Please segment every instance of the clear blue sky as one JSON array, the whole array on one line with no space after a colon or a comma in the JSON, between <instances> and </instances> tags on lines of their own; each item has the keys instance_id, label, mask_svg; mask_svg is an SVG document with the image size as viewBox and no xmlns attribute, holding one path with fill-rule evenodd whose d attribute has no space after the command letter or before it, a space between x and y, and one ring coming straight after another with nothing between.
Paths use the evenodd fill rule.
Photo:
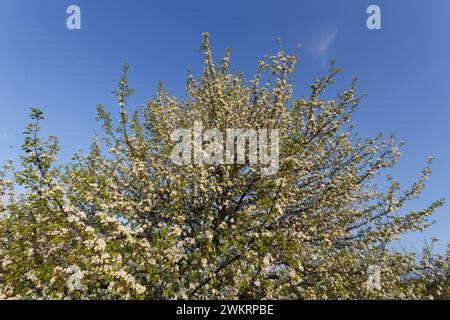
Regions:
<instances>
[{"instance_id":1,"label":"clear blue sky","mask_svg":"<svg viewBox=\"0 0 450 320\"><path fill-rule=\"evenodd\" d=\"M101 103L110 109L116 107L110 93L114 89L123 63L127 61L132 66L130 81L137 93L130 103L136 107L144 103L154 92L158 81L162 80L174 94L182 97L187 66L199 71L201 59L199 52L201 32L209 31L216 58L228 47L232 48L232 66L250 76L255 71L257 59L277 49L276 39L281 36L285 50L293 52L298 41L303 45L295 80L297 97L307 93L309 82L326 71L328 62L333 56L344 70L334 90L345 88L353 77L359 77L359 89L369 94L353 119L362 135L368 137L380 131L406 141L402 157L393 174L406 187L414 181L429 155L437 157L428 187L415 205L422 206L440 197L450 199L450 0L344 1L287 1L283 0L263 1L203 1L74 0L70 1L58 0L28 1L24 0L0 0L0 159L17 158L22 140L22 133L31 106L39 106L46 113L45 132L59 136L64 147L60 159L66 160L80 148L86 149L95 128L95 105ZM425 233L406 237L403 243L419 248L423 240L435 235L441 239L440 250L450 241L450 203L434 216L438 223ZM69 31L66 27L66 7L71 4L80 5L82 12L82 30ZM366 29L366 8L371 4L379 4L382 14L382 30Z\"/></svg>"}]
</instances>

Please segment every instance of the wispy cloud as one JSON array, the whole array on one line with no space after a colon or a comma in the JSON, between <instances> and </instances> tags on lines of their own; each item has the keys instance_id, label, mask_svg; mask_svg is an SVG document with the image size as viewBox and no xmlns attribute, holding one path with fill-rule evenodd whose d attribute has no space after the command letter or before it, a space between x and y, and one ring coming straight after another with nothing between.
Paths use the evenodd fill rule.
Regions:
<instances>
[{"instance_id":1,"label":"wispy cloud","mask_svg":"<svg viewBox=\"0 0 450 320\"><path fill-rule=\"evenodd\" d=\"M324 66L331 60L329 56L329 50L336 37L338 33L338 28L331 28L326 30L323 30L315 35L307 46L308 51L318 59L322 66Z\"/></svg>"},{"instance_id":2,"label":"wispy cloud","mask_svg":"<svg viewBox=\"0 0 450 320\"><path fill-rule=\"evenodd\" d=\"M5 141L7 141L11 136L11 134L7 132L6 132L2 129L0 129L0 142Z\"/></svg>"}]
</instances>

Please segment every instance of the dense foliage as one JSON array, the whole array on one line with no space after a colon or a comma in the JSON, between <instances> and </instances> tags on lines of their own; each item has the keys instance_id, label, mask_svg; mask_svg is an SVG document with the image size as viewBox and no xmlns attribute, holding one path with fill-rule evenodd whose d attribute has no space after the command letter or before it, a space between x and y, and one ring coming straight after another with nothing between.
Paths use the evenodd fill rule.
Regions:
<instances>
[{"instance_id":1,"label":"dense foliage","mask_svg":"<svg viewBox=\"0 0 450 320\"><path fill-rule=\"evenodd\" d=\"M128 97L133 94L127 82L128 66L125 67L116 92L119 121L100 105L97 110L104 134L95 137L87 155L76 154L70 164L58 165L56 158L59 148L56 136L43 140L40 132L43 113L33 108L30 124L26 127L21 166L5 165L0 174L0 297L16 299L182 299L240 299L363 299L368 298L423 299L449 296L448 258L432 254L428 247L420 254L394 250L390 244L407 232L424 230L430 223L429 216L444 203L439 200L418 211L406 211L405 204L420 194L431 171L427 165L414 185L402 192L395 179L388 177L388 189L383 191L374 183L381 172L394 166L400 154L394 140L381 135L365 140L359 139L349 121L360 100L354 85L331 100L323 99L324 93L339 71L332 62L329 74L313 82L308 97L293 99L291 78L297 58L280 51L259 62L256 76L247 82L241 75L229 71L229 51L216 67L213 62L207 34L203 34L202 48L204 69L200 77L187 76L186 99L180 100L167 93L162 86L144 108L130 115L126 110ZM258 164L176 165L170 160L174 143L169 135L178 128L190 128L196 120L206 128L257 128L278 129L280 133L279 171L274 175L262 176ZM367 284L369 266L377 266L381 273L381 288L371 290Z\"/></svg>"}]
</instances>

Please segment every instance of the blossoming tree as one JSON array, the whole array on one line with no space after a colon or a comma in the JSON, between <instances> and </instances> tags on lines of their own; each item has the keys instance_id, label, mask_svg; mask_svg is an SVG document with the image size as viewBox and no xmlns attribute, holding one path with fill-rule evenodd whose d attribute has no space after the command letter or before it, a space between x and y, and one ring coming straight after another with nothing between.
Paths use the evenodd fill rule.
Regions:
<instances>
[{"instance_id":1,"label":"blossoming tree","mask_svg":"<svg viewBox=\"0 0 450 320\"><path fill-rule=\"evenodd\" d=\"M359 139L349 121L360 99L354 87L330 100L323 99L323 94L339 72L333 62L327 76L313 82L306 98L294 99L291 78L297 58L281 51L259 62L255 77L247 82L241 75L229 71L230 50L217 66L213 63L208 35L204 33L202 47L204 69L199 77L188 76L186 84L187 97L182 101L167 93L161 85L156 95L142 110L127 113L127 98L133 93L127 82L128 65L125 67L116 92L119 121L101 106L96 109L105 134L94 137L87 155L76 154L70 163L57 166L58 141L55 136L43 141L39 133L43 115L40 110L32 109L32 123L26 127L21 166L5 165L0 174L0 297L16 299L182 299L293 299L438 298L449 293L448 258L432 254L427 248L422 255L394 250L389 244L407 232L424 230L430 223L429 217L444 201L439 200L420 210L404 211L405 203L419 195L430 172L428 163L415 184L402 192L395 179L388 177L389 187L384 191L376 187L375 180L381 172L394 166L399 156L394 140L381 135L365 140ZM170 133L180 128L190 128L196 121L205 128L278 129L280 135L279 168L274 175L261 175L260 164L176 164L170 159L174 144ZM380 274L380 287L369 287L367 269L376 265Z\"/></svg>"}]
</instances>

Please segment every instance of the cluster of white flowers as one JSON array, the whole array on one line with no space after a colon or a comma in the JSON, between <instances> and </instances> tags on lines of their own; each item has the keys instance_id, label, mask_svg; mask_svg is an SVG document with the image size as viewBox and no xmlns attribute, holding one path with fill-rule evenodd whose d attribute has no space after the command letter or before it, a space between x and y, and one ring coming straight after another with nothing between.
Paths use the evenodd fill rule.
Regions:
<instances>
[{"instance_id":1,"label":"cluster of white flowers","mask_svg":"<svg viewBox=\"0 0 450 320\"><path fill-rule=\"evenodd\" d=\"M414 255L387 249L389 242L408 232L422 230L429 225L428 218L444 202L439 200L423 210L400 214L406 203L420 194L430 173L428 165L423 171L418 181L402 194L392 177L385 193L374 185L374 177L382 171L395 165L400 153L393 140L380 135L364 141L354 138L349 122L354 109L360 100L354 87L326 102L321 96L339 71L332 63L329 74L313 82L309 96L294 100L291 79L297 57L284 54L282 50L260 62L255 77L249 81L229 70L230 50L218 67L213 63L208 36L203 34L204 70L198 79L189 74L186 85L187 95L183 101L169 95L161 84L156 96L138 113L129 118L126 108L132 90L128 87L126 66L115 94L119 105L119 126L113 124L113 117L100 105L97 110L105 134L94 138L88 155L75 155L73 161L62 168L54 164L58 147L55 137L43 143L38 136L43 113L33 108L32 123L26 129L25 152L20 171L9 164L0 168L0 299L240 299L291 299L428 298L448 295L448 258L434 255L425 250L421 259ZM279 169L273 176L262 176L260 164L175 165L171 160L173 145L170 133L177 128L188 128L197 122L205 129L216 128L223 133L229 128L278 130L280 142ZM367 290L367 268L371 265L380 266L382 280L378 290ZM16 189L25 191L17 196Z\"/></svg>"}]
</instances>

